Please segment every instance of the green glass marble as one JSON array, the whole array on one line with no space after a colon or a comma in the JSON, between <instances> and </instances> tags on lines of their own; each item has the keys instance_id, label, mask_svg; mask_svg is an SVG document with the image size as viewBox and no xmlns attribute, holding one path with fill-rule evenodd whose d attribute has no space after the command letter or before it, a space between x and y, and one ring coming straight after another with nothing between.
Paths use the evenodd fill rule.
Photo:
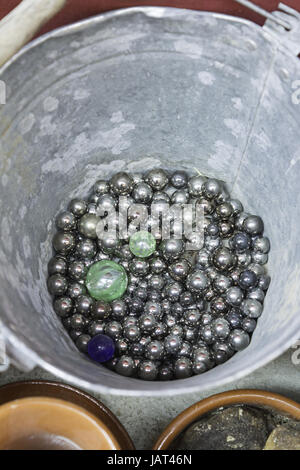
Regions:
<instances>
[{"instance_id":1,"label":"green glass marble","mask_svg":"<svg viewBox=\"0 0 300 470\"><path fill-rule=\"evenodd\" d=\"M107 260L103 260L93 264L89 269L86 278L85 283L89 293L94 299L109 302L122 297L127 288L128 280L125 269L120 265L115 262Z\"/></svg>"},{"instance_id":2,"label":"green glass marble","mask_svg":"<svg viewBox=\"0 0 300 470\"><path fill-rule=\"evenodd\" d=\"M136 256L140 258L146 258L152 255L156 248L156 241L153 235L147 231L139 231L132 235L129 242L130 251Z\"/></svg>"}]
</instances>

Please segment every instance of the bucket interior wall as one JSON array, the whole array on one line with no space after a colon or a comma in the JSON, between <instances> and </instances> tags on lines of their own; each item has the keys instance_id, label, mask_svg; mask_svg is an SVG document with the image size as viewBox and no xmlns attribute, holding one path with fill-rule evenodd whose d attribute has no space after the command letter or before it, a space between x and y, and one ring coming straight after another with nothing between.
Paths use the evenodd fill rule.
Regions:
<instances>
[{"instance_id":1,"label":"bucket interior wall","mask_svg":"<svg viewBox=\"0 0 300 470\"><path fill-rule=\"evenodd\" d=\"M1 168L0 175L1 207L0 277L1 319L14 338L13 347L18 348L23 344L38 358L54 367L61 377L68 377L87 387L121 393L174 393L188 389L209 387L245 374L281 352L290 345L300 328L300 317L298 312L300 279L298 242L300 229L298 218L300 199L298 188L300 171L298 151L299 109L290 105L289 83L281 80L278 71L286 57L252 25L211 15L187 14L165 9L164 28L155 16L137 11L103 19L64 34L57 34L23 54L4 71L1 78L7 83L7 104L0 108L0 140ZM121 170L140 172L155 167L187 170L192 174L198 169L205 174L225 180L230 191L243 202L246 211L261 215L272 244L269 266L272 282L266 298L264 311L249 347L226 363L202 375L169 383L153 383L122 377L94 363L78 352L53 311L46 285L48 261L52 253L51 240L55 230L53 222L55 215L66 206L72 197L85 197L94 182ZM231 38L234 30L241 38L223 48L224 38ZM298 62L289 57L292 73L299 73ZM255 39L258 48L250 50L246 43ZM128 22L135 21L135 31L128 29ZM177 35L174 18L181 34Z\"/></svg>"}]
</instances>

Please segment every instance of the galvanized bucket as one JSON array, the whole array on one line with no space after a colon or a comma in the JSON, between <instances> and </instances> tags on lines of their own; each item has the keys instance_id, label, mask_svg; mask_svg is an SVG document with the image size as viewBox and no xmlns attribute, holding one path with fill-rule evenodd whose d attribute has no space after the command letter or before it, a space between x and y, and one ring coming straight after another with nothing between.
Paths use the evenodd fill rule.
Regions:
<instances>
[{"instance_id":1,"label":"galvanized bucket","mask_svg":"<svg viewBox=\"0 0 300 470\"><path fill-rule=\"evenodd\" d=\"M299 191L300 169L299 137L300 117L300 88L299 41L294 39L299 32L299 21L295 12L283 13L294 25L292 31L271 27L272 19L264 29L245 20L222 15L167 8L148 7L115 11L52 32L28 45L2 69L0 77L7 89L6 104L0 107L0 144L1 166L0 175L1 207L0 278L1 317L9 355L23 369L39 365L63 379L93 391L127 395L167 395L198 391L221 385L245 375L275 358L293 344L300 332L300 256ZM266 300L264 311L249 347L224 364L202 375L172 382L148 382L122 377L92 362L78 352L53 311L46 285L46 266L51 253L51 241L54 231L52 221L56 213L66 205L71 196L85 196L92 183L100 177L107 177L117 170L143 171L157 166L186 169L192 173L198 168L201 172L227 181L232 193L244 202L248 210L261 215L272 243L269 265L272 281Z\"/></svg>"}]
</instances>

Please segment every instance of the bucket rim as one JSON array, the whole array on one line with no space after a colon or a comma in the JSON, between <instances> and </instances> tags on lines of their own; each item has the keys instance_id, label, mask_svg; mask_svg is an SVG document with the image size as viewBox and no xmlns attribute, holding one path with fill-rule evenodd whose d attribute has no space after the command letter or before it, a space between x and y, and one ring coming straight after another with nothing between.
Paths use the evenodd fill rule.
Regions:
<instances>
[{"instance_id":1,"label":"bucket rim","mask_svg":"<svg viewBox=\"0 0 300 470\"><path fill-rule=\"evenodd\" d=\"M47 33L29 43L10 59L5 65L0 68L0 77L12 65L29 51L51 39L67 35L73 32L81 31L93 25L100 25L113 18L122 18L133 14L140 13L151 18L158 18L166 17L175 20L183 16L188 16L201 18L210 17L246 25L257 31L261 35L268 38L275 45L280 47L280 43L260 26L250 20L221 13L191 10L168 7L133 7L111 11L85 19L69 25L63 26ZM18 355L23 356L34 365L39 366L62 380L96 393L124 396L166 397L209 390L213 387L210 380L203 384L197 385L189 385L189 379L177 380L176 383L182 385L179 389L174 389L171 381L168 389L160 389L158 381L150 383L156 386L156 390L150 390L126 389L117 387L111 388L102 383L92 384L85 380L77 377L75 373L68 372L41 357L24 342L19 339L14 331L3 323L4 338L12 345L18 344ZM222 386L244 377L275 359L283 353L299 339L299 331L291 328L287 330L265 349L257 361L246 369L243 365L238 367L233 375L220 379L215 385ZM284 48L287 54L299 65L299 59L291 54L288 50Z\"/></svg>"}]
</instances>

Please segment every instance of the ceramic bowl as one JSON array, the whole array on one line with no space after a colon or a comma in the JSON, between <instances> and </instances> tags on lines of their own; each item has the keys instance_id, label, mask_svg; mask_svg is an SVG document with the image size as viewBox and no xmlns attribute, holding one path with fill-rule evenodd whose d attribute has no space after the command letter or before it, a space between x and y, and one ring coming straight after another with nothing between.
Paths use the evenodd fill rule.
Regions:
<instances>
[{"instance_id":1,"label":"ceramic bowl","mask_svg":"<svg viewBox=\"0 0 300 470\"><path fill-rule=\"evenodd\" d=\"M199 420L206 414L215 410L221 407L233 405L248 405L260 407L271 411L275 411L283 415L287 415L295 419L300 420L300 404L278 394L260 390L248 390L239 390L229 391L214 395L198 402L186 409L175 418L166 428L162 433L152 449L159 450L164 450L169 449L180 434L194 422Z\"/></svg>"},{"instance_id":2,"label":"ceramic bowl","mask_svg":"<svg viewBox=\"0 0 300 470\"><path fill-rule=\"evenodd\" d=\"M55 382L41 381L27 381L8 384L0 388L0 407L14 401L17 403L24 403L24 399L28 398L55 399L69 407L69 412L75 411L88 421L94 420L97 425L103 426L104 431L111 439L114 444L116 449L123 450L133 450L134 446L128 434L114 414L99 401L85 392L68 385ZM97 444L97 438L95 437L96 446L98 450L102 448L101 443Z\"/></svg>"}]
</instances>

